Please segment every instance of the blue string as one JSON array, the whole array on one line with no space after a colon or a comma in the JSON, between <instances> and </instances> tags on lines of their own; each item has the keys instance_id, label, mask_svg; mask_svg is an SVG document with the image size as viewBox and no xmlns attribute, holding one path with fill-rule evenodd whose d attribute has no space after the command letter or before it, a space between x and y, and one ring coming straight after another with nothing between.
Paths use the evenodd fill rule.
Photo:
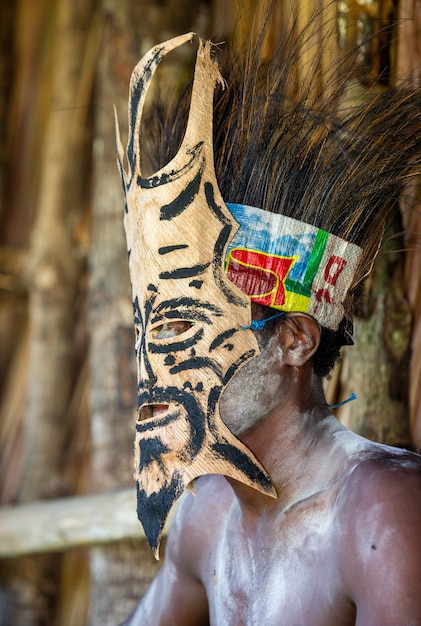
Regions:
<instances>
[{"instance_id":1,"label":"blue string","mask_svg":"<svg viewBox=\"0 0 421 626\"><path fill-rule=\"evenodd\" d=\"M353 392L352 392L351 396L343 401L337 404L328 405L328 408L332 409L340 407L352 401L357 399L357 395Z\"/></svg>"},{"instance_id":2,"label":"blue string","mask_svg":"<svg viewBox=\"0 0 421 626\"><path fill-rule=\"evenodd\" d=\"M265 319L257 320L252 320L250 325L246 326L240 326L240 329L245 330L246 330L250 329L254 331L263 329L266 323L274 319L285 316L287 314L283 311Z\"/></svg>"}]
</instances>

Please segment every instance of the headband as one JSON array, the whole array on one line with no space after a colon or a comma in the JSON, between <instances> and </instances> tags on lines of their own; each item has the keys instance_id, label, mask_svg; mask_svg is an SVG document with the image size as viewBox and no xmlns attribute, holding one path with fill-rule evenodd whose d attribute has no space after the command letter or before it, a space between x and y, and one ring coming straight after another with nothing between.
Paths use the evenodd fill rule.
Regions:
<instances>
[{"instance_id":1,"label":"headband","mask_svg":"<svg viewBox=\"0 0 421 626\"><path fill-rule=\"evenodd\" d=\"M239 204L228 203L227 207L239 225L239 229L229 244L226 257L226 271L229 279L250 297L250 301L282 311L297 311L310 314L323 326L336 331L345 313L343 303L352 282L363 250L355 245L314 226L283 215L271 213L258 208Z\"/></svg>"}]
</instances>

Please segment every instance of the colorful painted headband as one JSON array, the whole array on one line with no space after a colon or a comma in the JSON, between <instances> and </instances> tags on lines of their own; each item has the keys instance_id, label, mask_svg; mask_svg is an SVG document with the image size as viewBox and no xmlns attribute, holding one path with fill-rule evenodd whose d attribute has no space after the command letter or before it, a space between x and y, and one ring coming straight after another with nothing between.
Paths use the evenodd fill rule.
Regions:
<instances>
[{"instance_id":1,"label":"colorful painted headband","mask_svg":"<svg viewBox=\"0 0 421 626\"><path fill-rule=\"evenodd\" d=\"M228 203L227 206L240 227L228 247L226 258L226 269L229 279L255 302L283 311L296 311L308 313L317 319L320 325L336 331L344 315L344 299L350 287L362 253L360 247L316 227L283 215L271 213L255 207Z\"/></svg>"}]
</instances>

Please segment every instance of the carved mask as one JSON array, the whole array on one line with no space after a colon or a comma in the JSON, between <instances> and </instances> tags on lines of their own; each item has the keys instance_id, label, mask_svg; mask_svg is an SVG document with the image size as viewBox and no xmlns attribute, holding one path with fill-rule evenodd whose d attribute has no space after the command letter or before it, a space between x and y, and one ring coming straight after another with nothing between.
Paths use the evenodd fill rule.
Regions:
<instances>
[{"instance_id":1,"label":"carved mask","mask_svg":"<svg viewBox=\"0 0 421 626\"><path fill-rule=\"evenodd\" d=\"M228 244L238 228L219 191L213 165L212 126L213 93L216 82L222 80L211 56L210 43L201 43L198 52L189 118L183 142L176 156L161 170L148 177L143 176L140 166L139 130L146 91L157 66L164 55L192 38L192 33L173 39L150 50L135 68L130 82L127 170L123 168L123 153L117 125L118 159L126 202L125 222L134 305L138 375L138 415L135 445L135 474L138 498L138 515L154 553L158 558L161 533L172 504L195 478L205 474L224 474L276 498L276 493L266 472L250 451L228 429L221 420L218 404L223 389L238 369L259 352L253 331L241 328L251 322L251 300L228 279L224 271L224 261Z\"/></svg>"}]
</instances>

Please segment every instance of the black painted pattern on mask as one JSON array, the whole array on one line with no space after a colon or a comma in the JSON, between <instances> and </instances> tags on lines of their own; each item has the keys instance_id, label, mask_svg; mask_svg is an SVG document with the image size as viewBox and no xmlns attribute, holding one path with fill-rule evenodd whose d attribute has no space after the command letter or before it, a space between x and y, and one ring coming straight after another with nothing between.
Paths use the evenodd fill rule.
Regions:
<instances>
[{"instance_id":1,"label":"black painted pattern on mask","mask_svg":"<svg viewBox=\"0 0 421 626\"><path fill-rule=\"evenodd\" d=\"M162 247L158 249L158 254L163 255L170 253L177 250L190 248L187 244L181 244L177 245L170 245Z\"/></svg>"},{"instance_id":2,"label":"black painted pattern on mask","mask_svg":"<svg viewBox=\"0 0 421 626\"><path fill-rule=\"evenodd\" d=\"M162 344L151 341L148 344L148 348L151 353L167 354L171 352L185 350L194 345L203 338L204 332L203 328L201 328L190 338L179 341L171 341L171 343L164 343Z\"/></svg>"},{"instance_id":3,"label":"black painted pattern on mask","mask_svg":"<svg viewBox=\"0 0 421 626\"><path fill-rule=\"evenodd\" d=\"M157 552L162 531L169 512L176 499L178 499L184 490L184 484L180 472L175 472L169 484L161 488L158 492L148 495L137 483L136 487L137 497L137 513L139 521L141 522L147 539L152 549Z\"/></svg>"},{"instance_id":4,"label":"black painted pattern on mask","mask_svg":"<svg viewBox=\"0 0 421 626\"><path fill-rule=\"evenodd\" d=\"M243 353L237 361L231 365L221 380L225 386L234 375L240 366L250 360L256 355L256 351L252 349Z\"/></svg>"},{"instance_id":5,"label":"black painted pattern on mask","mask_svg":"<svg viewBox=\"0 0 421 626\"><path fill-rule=\"evenodd\" d=\"M138 176L137 181L138 186L144 189L152 189L164 184L172 182L186 175L190 171L202 152L203 142L201 141L196 144L192 149L186 151L187 155L192 155L190 159L178 170L171 170L162 174L156 175L146 178Z\"/></svg>"},{"instance_id":6,"label":"black painted pattern on mask","mask_svg":"<svg viewBox=\"0 0 421 626\"><path fill-rule=\"evenodd\" d=\"M160 212L160 220L171 220L180 215L187 207L191 205L198 194L200 187L205 166L205 160L204 158L198 172L191 182L189 182L179 195L170 203L161 207Z\"/></svg>"},{"instance_id":7,"label":"black painted pattern on mask","mask_svg":"<svg viewBox=\"0 0 421 626\"><path fill-rule=\"evenodd\" d=\"M220 308L209 302L203 301L198 301L189 297L180 297L177 298L165 300L155 307L151 324L156 324L160 321L164 321L167 319L175 319L194 320L204 322L211 324L210 314L216 317L223 317L223 312Z\"/></svg>"},{"instance_id":8,"label":"black painted pattern on mask","mask_svg":"<svg viewBox=\"0 0 421 626\"><path fill-rule=\"evenodd\" d=\"M212 342L209 347L209 352L210 352L219 347L224 341L232 336L239 330L235 328L231 328L219 334Z\"/></svg>"},{"instance_id":9,"label":"black painted pattern on mask","mask_svg":"<svg viewBox=\"0 0 421 626\"><path fill-rule=\"evenodd\" d=\"M159 278L164 280L168 280L175 279L175 280L188 278L201 275L207 270L211 263L206 263L204 264L198 264L194 266L188 267L178 268L173 270L167 271L160 273Z\"/></svg>"},{"instance_id":10,"label":"black painted pattern on mask","mask_svg":"<svg viewBox=\"0 0 421 626\"><path fill-rule=\"evenodd\" d=\"M215 243L213 259L213 268L214 278L217 286L224 295L228 303L244 308L250 305L242 296L236 295L232 287L231 289L224 280L221 269L224 265L225 258L224 257L226 246L232 234L232 224L223 213L220 206L216 203L215 199L213 186L210 182L206 182L204 186L205 193L208 205L211 210L220 221L224 225Z\"/></svg>"},{"instance_id":11,"label":"black painted pattern on mask","mask_svg":"<svg viewBox=\"0 0 421 626\"><path fill-rule=\"evenodd\" d=\"M139 359L143 356L143 360L150 384L156 384L157 380L156 376L153 371L147 355L146 344L146 328L152 307L153 302L156 296L155 295L146 302L145 309L145 318L143 318L137 295L133 301L134 317L134 323L139 332L139 336L140 342L137 349L137 358Z\"/></svg>"},{"instance_id":12,"label":"black painted pattern on mask","mask_svg":"<svg viewBox=\"0 0 421 626\"><path fill-rule=\"evenodd\" d=\"M136 126L136 121L138 113L140 99L150 81L154 71L161 60L163 56L164 45L158 46L151 58L149 59L144 68L143 75L138 77L138 81L135 86L131 91L130 97L131 101L129 126L133 131ZM136 137L132 131L127 147L127 159L130 165L132 173L136 171L136 165L138 156L135 152L133 143L138 141L138 137Z\"/></svg>"},{"instance_id":13,"label":"black painted pattern on mask","mask_svg":"<svg viewBox=\"0 0 421 626\"><path fill-rule=\"evenodd\" d=\"M213 360L209 358L203 357L193 357L182 362L170 368L170 373L175 375L183 371L194 369L209 369L215 373L221 380L222 376L221 366Z\"/></svg>"}]
</instances>

